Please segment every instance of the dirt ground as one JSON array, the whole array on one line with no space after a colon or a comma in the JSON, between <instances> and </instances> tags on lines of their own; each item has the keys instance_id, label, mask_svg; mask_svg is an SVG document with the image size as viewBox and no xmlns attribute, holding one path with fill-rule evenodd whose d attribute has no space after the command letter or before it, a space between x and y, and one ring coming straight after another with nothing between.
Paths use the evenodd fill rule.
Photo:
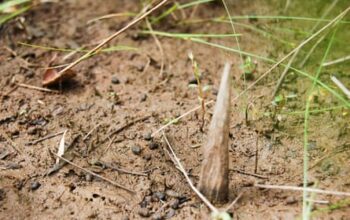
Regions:
<instances>
[{"instance_id":1,"label":"dirt ground","mask_svg":"<svg viewBox=\"0 0 350 220\"><path fill-rule=\"evenodd\" d=\"M23 15L24 20L17 19L6 24L0 31L0 132L0 219L142 219L206 219L210 213L208 209L193 193L182 174L178 171L164 150L165 144L160 133L150 139L150 134L172 119L199 105L196 91L187 87L193 79L191 63L186 55L191 50L204 73L203 82L212 86L207 99L215 99L224 63L229 59L233 64L234 97L245 88L239 67L240 57L209 46L179 39L159 37L164 53L163 57L151 35L140 35L138 31L148 29L144 22L130 29L112 41L110 45L127 45L138 50L101 53L84 61L73 69L78 76L57 87L50 87L60 93L44 92L16 86L17 82L40 87L44 70L56 54L61 60L68 52L58 52L23 46L17 42L61 48L76 48L97 43L127 24L132 18L126 16L86 23L92 19L106 14L120 12L137 12L141 10L140 2L123 0L116 1L66 0L55 3L47 3L36 6ZM302 202L302 192L260 189L251 186L256 182L264 184L302 186L303 162L303 114L283 115L277 120L265 115L272 110L270 98L282 68L274 71L245 95L233 101L230 131L230 202L243 192L241 198L230 211L234 219L294 219L300 217ZM344 108L312 115L310 126L310 165L310 185L317 184L318 188L350 192L349 139L349 114L344 114ZM199 112L191 114L164 130L194 182L198 181L202 156L201 144L205 139L213 105L209 105L204 132L199 132L200 118ZM178 25L172 17L152 26L156 30L184 33L232 33L231 25L208 22ZM290 49L277 48L272 40L267 40L241 27L237 27L237 32L246 35L239 40L243 49L266 57L273 56L279 58ZM332 204L337 204L345 198L326 195L317 195L314 207L315 219L350 219L349 201L340 207L323 211ZM68 164L57 171L52 172L62 134L36 143L41 138L66 130L66 145L70 146L65 155L67 159L82 167L94 172L136 192L131 193ZM273 14L271 6L251 4L247 1L237 1L231 6L234 14ZM198 18L218 17L226 13L221 5L201 6L194 16ZM281 91L292 90L304 97L310 82L296 75L294 83L287 83ZM258 61L256 78L271 66ZM209 40L228 46L234 45L234 38ZM295 110L304 110L302 99L287 104ZM79 57L83 53L77 53L56 64L67 63ZM322 103L336 103L332 97L320 98ZM264 20L244 21L264 26ZM160 75L161 61L164 57L165 71ZM248 123L244 109L249 102ZM258 157L257 175L253 174Z\"/></svg>"}]
</instances>

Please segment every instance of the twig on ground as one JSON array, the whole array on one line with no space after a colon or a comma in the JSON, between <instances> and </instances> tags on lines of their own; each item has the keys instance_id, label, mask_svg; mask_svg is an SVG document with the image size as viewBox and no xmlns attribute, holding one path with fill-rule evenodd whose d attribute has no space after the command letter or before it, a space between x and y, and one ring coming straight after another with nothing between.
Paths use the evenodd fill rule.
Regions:
<instances>
[{"instance_id":1,"label":"twig on ground","mask_svg":"<svg viewBox=\"0 0 350 220\"><path fill-rule=\"evenodd\" d=\"M332 61L326 62L322 64L323 67L328 66L335 64L337 64L345 61L350 60L350 55L348 56L346 56Z\"/></svg>"},{"instance_id":2,"label":"twig on ground","mask_svg":"<svg viewBox=\"0 0 350 220\"><path fill-rule=\"evenodd\" d=\"M303 191L315 193L331 195L338 196L350 196L350 193L346 192L332 191L328 190L324 190L313 188L307 188L292 186L274 185L268 185L258 184L253 185L258 188L273 189L287 190L298 191Z\"/></svg>"},{"instance_id":3,"label":"twig on ground","mask_svg":"<svg viewBox=\"0 0 350 220\"><path fill-rule=\"evenodd\" d=\"M53 138L60 135L64 133L64 131L59 132L54 134L51 134L39 139L35 140L36 141L27 142L26 145L34 145L41 142L46 140L49 139Z\"/></svg>"},{"instance_id":4,"label":"twig on ground","mask_svg":"<svg viewBox=\"0 0 350 220\"><path fill-rule=\"evenodd\" d=\"M138 17L137 17L125 26L115 33L110 36L104 40L94 48L92 49L82 56L60 71L58 74L58 76L62 75L65 72L78 64L82 61L89 57L94 53L99 50L108 43L116 37L131 27L136 24L143 19L166 3L169 0L163 0L148 11Z\"/></svg>"},{"instance_id":5,"label":"twig on ground","mask_svg":"<svg viewBox=\"0 0 350 220\"><path fill-rule=\"evenodd\" d=\"M232 201L230 205L226 208L225 209L224 211L226 212L230 210L231 208L232 210L232 208L238 201L238 200L242 197L243 193L242 191L240 194L239 192L239 195Z\"/></svg>"},{"instance_id":6,"label":"twig on ground","mask_svg":"<svg viewBox=\"0 0 350 220\"><path fill-rule=\"evenodd\" d=\"M44 92L56 93L60 93L57 91L41 87L34 86L26 84L20 83L16 84L20 87L23 87L24 88L36 90Z\"/></svg>"},{"instance_id":7,"label":"twig on ground","mask_svg":"<svg viewBox=\"0 0 350 220\"><path fill-rule=\"evenodd\" d=\"M350 98L350 90L345 87L343 83L338 80L335 76L332 76L331 79L342 91L348 98L349 100Z\"/></svg>"},{"instance_id":8,"label":"twig on ground","mask_svg":"<svg viewBox=\"0 0 350 220\"><path fill-rule=\"evenodd\" d=\"M251 176L262 179L269 179L269 177L261 175L254 173L250 173L242 170L236 169L229 169L231 170L239 173L245 175Z\"/></svg>"},{"instance_id":9,"label":"twig on ground","mask_svg":"<svg viewBox=\"0 0 350 220\"><path fill-rule=\"evenodd\" d=\"M142 171L144 172L139 172L126 170L115 166L103 163L106 167L115 171L121 172L122 173L134 175L141 176L148 176L147 173L148 172Z\"/></svg>"},{"instance_id":10,"label":"twig on ground","mask_svg":"<svg viewBox=\"0 0 350 220\"><path fill-rule=\"evenodd\" d=\"M103 142L104 142L112 136L116 134L133 125L141 121L147 120L147 119L151 117L151 115L146 115L148 116L141 117L131 121L132 122L128 122L122 125L122 126L111 132L107 135Z\"/></svg>"},{"instance_id":11,"label":"twig on ground","mask_svg":"<svg viewBox=\"0 0 350 220\"><path fill-rule=\"evenodd\" d=\"M259 145L258 147L259 143L259 135L256 140L256 144L255 157L255 161L254 174L257 174L258 168L259 150Z\"/></svg>"},{"instance_id":12,"label":"twig on ground","mask_svg":"<svg viewBox=\"0 0 350 220\"><path fill-rule=\"evenodd\" d=\"M101 126L102 123L99 123L91 129L83 138L82 140L85 141L89 136L92 132L100 126Z\"/></svg>"},{"instance_id":13,"label":"twig on ground","mask_svg":"<svg viewBox=\"0 0 350 220\"><path fill-rule=\"evenodd\" d=\"M166 149L164 149L172 160L177 169L181 170L180 171L185 177L188 183L191 188L197 195L208 207L212 212L217 213L219 212L217 208L211 204L211 202L195 187L188 175L186 170L185 169L182 165L178 157L177 157L164 132L162 132L163 136L163 138L165 141L167 145L170 150L170 152Z\"/></svg>"},{"instance_id":14,"label":"twig on ground","mask_svg":"<svg viewBox=\"0 0 350 220\"><path fill-rule=\"evenodd\" d=\"M100 175L82 167L64 158L59 156L56 154L54 154L55 156L71 165L86 172L107 182L119 188L124 189L124 190L129 192L133 194L136 194L136 192L111 180Z\"/></svg>"}]
</instances>

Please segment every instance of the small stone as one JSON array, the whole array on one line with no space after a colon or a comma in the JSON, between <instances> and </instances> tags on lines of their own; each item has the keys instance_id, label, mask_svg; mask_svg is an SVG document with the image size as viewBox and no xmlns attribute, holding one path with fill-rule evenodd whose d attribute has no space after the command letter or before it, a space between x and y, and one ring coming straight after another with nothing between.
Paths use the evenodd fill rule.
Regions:
<instances>
[{"instance_id":1,"label":"small stone","mask_svg":"<svg viewBox=\"0 0 350 220\"><path fill-rule=\"evenodd\" d=\"M287 205L291 205L297 203L298 200L294 197L293 196L289 196L288 198L287 196L286 203Z\"/></svg>"},{"instance_id":2,"label":"small stone","mask_svg":"<svg viewBox=\"0 0 350 220\"><path fill-rule=\"evenodd\" d=\"M160 212L155 213L152 217L152 220L160 220L164 219L164 214Z\"/></svg>"},{"instance_id":3,"label":"small stone","mask_svg":"<svg viewBox=\"0 0 350 220\"><path fill-rule=\"evenodd\" d=\"M169 189L165 191L166 195L170 197L174 197L177 198L181 196L181 195L173 190L169 190Z\"/></svg>"},{"instance_id":4,"label":"small stone","mask_svg":"<svg viewBox=\"0 0 350 220\"><path fill-rule=\"evenodd\" d=\"M27 131L27 134L31 135L35 135L37 132L37 128L35 127L29 127Z\"/></svg>"},{"instance_id":5,"label":"small stone","mask_svg":"<svg viewBox=\"0 0 350 220\"><path fill-rule=\"evenodd\" d=\"M138 211L138 214L142 217L146 217L144 218L149 217L150 217L151 214L150 213L149 209L145 208L140 208Z\"/></svg>"},{"instance_id":6,"label":"small stone","mask_svg":"<svg viewBox=\"0 0 350 220\"><path fill-rule=\"evenodd\" d=\"M113 84L119 84L120 82L120 81L116 76L112 76L111 81Z\"/></svg>"},{"instance_id":7,"label":"small stone","mask_svg":"<svg viewBox=\"0 0 350 220\"><path fill-rule=\"evenodd\" d=\"M153 142L153 141L149 144L149 148L152 150L153 150L159 147L159 144L157 142Z\"/></svg>"},{"instance_id":8,"label":"small stone","mask_svg":"<svg viewBox=\"0 0 350 220\"><path fill-rule=\"evenodd\" d=\"M147 133L143 135L144 140L151 141L149 140L153 140L152 139L151 133Z\"/></svg>"},{"instance_id":9,"label":"small stone","mask_svg":"<svg viewBox=\"0 0 350 220\"><path fill-rule=\"evenodd\" d=\"M6 196L6 193L4 189L0 189L0 201L4 200Z\"/></svg>"},{"instance_id":10,"label":"small stone","mask_svg":"<svg viewBox=\"0 0 350 220\"><path fill-rule=\"evenodd\" d=\"M167 220L168 219L171 218L176 214L176 210L175 210L171 208L170 208L166 215Z\"/></svg>"},{"instance_id":11,"label":"small stone","mask_svg":"<svg viewBox=\"0 0 350 220\"><path fill-rule=\"evenodd\" d=\"M196 78L191 78L188 82L188 84L197 84L198 83Z\"/></svg>"},{"instance_id":12,"label":"small stone","mask_svg":"<svg viewBox=\"0 0 350 220\"><path fill-rule=\"evenodd\" d=\"M35 181L36 182L32 182L30 188L32 189L30 190L34 190L33 191L38 189L41 185L39 182Z\"/></svg>"},{"instance_id":13,"label":"small stone","mask_svg":"<svg viewBox=\"0 0 350 220\"><path fill-rule=\"evenodd\" d=\"M178 199L174 199L170 201L169 206L174 209L178 209L180 204L180 201Z\"/></svg>"},{"instance_id":14,"label":"small stone","mask_svg":"<svg viewBox=\"0 0 350 220\"><path fill-rule=\"evenodd\" d=\"M164 201L166 196L165 193L161 192L155 192L154 195L156 197L160 200L163 200Z\"/></svg>"},{"instance_id":15,"label":"small stone","mask_svg":"<svg viewBox=\"0 0 350 220\"><path fill-rule=\"evenodd\" d=\"M136 145L131 147L131 151L134 153L132 154L139 155L141 154L141 150L140 146Z\"/></svg>"},{"instance_id":16,"label":"small stone","mask_svg":"<svg viewBox=\"0 0 350 220\"><path fill-rule=\"evenodd\" d=\"M149 154L145 154L143 157L143 159L146 159L144 160L148 161L152 159L152 156Z\"/></svg>"},{"instance_id":17,"label":"small stone","mask_svg":"<svg viewBox=\"0 0 350 220\"><path fill-rule=\"evenodd\" d=\"M140 99L141 102L143 102L147 100L147 95L145 94L143 94Z\"/></svg>"},{"instance_id":18,"label":"small stone","mask_svg":"<svg viewBox=\"0 0 350 220\"><path fill-rule=\"evenodd\" d=\"M94 177L90 174L86 174L85 176L85 180L88 182L91 182L93 178Z\"/></svg>"}]
</instances>

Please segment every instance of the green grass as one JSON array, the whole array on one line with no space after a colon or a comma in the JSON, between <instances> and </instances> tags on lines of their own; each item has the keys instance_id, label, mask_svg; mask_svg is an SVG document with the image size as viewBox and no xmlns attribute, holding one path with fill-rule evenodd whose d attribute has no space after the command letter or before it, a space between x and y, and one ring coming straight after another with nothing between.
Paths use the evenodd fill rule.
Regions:
<instances>
[{"instance_id":1,"label":"green grass","mask_svg":"<svg viewBox=\"0 0 350 220\"><path fill-rule=\"evenodd\" d=\"M30 0L11 0L9 1L5 1L2 3L0 3L0 26L4 24L14 18L30 9L30 6L26 6L28 5L25 3L29 3L32 1Z\"/></svg>"},{"instance_id":2,"label":"green grass","mask_svg":"<svg viewBox=\"0 0 350 220\"><path fill-rule=\"evenodd\" d=\"M304 119L304 134L303 167L303 187L306 188L308 187L308 166L309 162L308 147L309 146L308 139L309 135L308 134L309 125L310 107L313 97L313 92L315 88L317 85L317 80L319 79L322 69L322 65L325 61L328 55L333 42L336 31L333 31L333 33L321 62L314 78L312 86L308 93L305 110ZM308 194L305 190L303 193L303 220L306 220L310 218L310 212L311 208L309 206L312 204L308 204L307 200Z\"/></svg>"}]
</instances>

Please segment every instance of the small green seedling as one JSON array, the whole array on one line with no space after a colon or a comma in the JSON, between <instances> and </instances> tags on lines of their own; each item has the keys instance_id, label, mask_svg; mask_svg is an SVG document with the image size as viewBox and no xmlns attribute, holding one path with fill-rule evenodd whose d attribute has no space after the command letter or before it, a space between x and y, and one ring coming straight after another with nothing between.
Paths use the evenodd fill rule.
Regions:
<instances>
[{"instance_id":1,"label":"small green seedling","mask_svg":"<svg viewBox=\"0 0 350 220\"><path fill-rule=\"evenodd\" d=\"M207 85L202 86L201 78L201 74L197 63L194 59L192 52L191 51L188 55L188 56L192 63L193 73L194 76L196 80L197 84L191 84L190 83L189 88L196 88L198 91L198 97L200 104L201 102L202 118L202 123L200 127L200 130L203 131L203 129L205 122L205 115L206 111L205 104L205 95L208 90L210 90L210 87L211 86Z\"/></svg>"},{"instance_id":2,"label":"small green seedling","mask_svg":"<svg viewBox=\"0 0 350 220\"><path fill-rule=\"evenodd\" d=\"M254 78L253 74L256 72L257 64L258 63L254 62L250 56L247 56L244 61L244 62L241 66L241 68L243 71L244 72L243 75L244 78L249 80Z\"/></svg>"},{"instance_id":3,"label":"small green seedling","mask_svg":"<svg viewBox=\"0 0 350 220\"><path fill-rule=\"evenodd\" d=\"M214 212L212 213L211 214L211 219L214 220L232 220L231 216L226 212Z\"/></svg>"}]
</instances>

